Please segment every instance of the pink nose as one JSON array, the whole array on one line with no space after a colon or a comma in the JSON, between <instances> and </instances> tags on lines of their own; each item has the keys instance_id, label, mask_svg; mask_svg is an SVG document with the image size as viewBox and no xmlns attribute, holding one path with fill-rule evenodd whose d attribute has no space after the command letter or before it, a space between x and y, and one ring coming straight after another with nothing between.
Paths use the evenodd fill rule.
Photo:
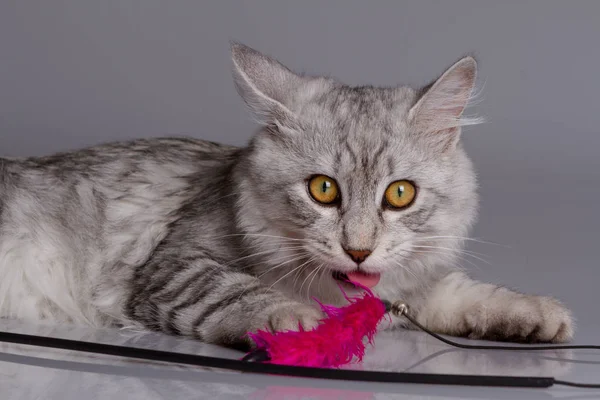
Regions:
<instances>
[{"instance_id":1,"label":"pink nose","mask_svg":"<svg viewBox=\"0 0 600 400\"><path fill-rule=\"evenodd\" d=\"M351 250L345 249L346 252L350 257L353 261L359 264L363 262L371 253L371 251L369 250Z\"/></svg>"}]
</instances>

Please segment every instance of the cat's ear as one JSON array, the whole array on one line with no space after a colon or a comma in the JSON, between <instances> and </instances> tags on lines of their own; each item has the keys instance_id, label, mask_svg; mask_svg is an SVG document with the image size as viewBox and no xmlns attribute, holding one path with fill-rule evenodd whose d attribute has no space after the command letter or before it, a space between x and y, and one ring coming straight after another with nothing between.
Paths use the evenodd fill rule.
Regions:
<instances>
[{"instance_id":1,"label":"cat's ear","mask_svg":"<svg viewBox=\"0 0 600 400\"><path fill-rule=\"evenodd\" d=\"M274 59L262 54L251 48L232 41L231 48L234 81L238 92L245 102L261 121L267 123L289 119L293 115L289 108L292 98L297 92L302 82L302 78Z\"/></svg>"},{"instance_id":2,"label":"cat's ear","mask_svg":"<svg viewBox=\"0 0 600 400\"><path fill-rule=\"evenodd\" d=\"M460 133L460 127L469 124L479 123L479 119L463 119L463 113L471 97L475 85L477 72L477 63L473 57L468 56L461 59L449 68L436 80L422 90L422 95L409 112L409 124L414 131L439 147L443 151L454 147L458 141Z\"/></svg>"}]
</instances>

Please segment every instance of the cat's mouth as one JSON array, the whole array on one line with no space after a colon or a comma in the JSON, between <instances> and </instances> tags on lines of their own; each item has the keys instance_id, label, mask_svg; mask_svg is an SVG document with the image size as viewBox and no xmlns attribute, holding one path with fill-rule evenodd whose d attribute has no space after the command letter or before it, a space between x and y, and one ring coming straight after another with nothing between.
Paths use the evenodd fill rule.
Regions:
<instances>
[{"instance_id":1,"label":"cat's mouth","mask_svg":"<svg viewBox=\"0 0 600 400\"><path fill-rule=\"evenodd\" d=\"M355 283L369 288L373 288L379 283L381 276L379 273L369 274L359 270L356 270L348 273L338 271L334 271L332 274L333 278L338 281L351 284Z\"/></svg>"}]
</instances>

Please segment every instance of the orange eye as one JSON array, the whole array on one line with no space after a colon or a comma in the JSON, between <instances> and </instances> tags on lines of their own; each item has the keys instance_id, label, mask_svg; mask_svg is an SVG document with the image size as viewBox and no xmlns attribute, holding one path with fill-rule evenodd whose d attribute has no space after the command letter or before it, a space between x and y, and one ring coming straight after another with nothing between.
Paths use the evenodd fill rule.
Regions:
<instances>
[{"instance_id":1,"label":"orange eye","mask_svg":"<svg viewBox=\"0 0 600 400\"><path fill-rule=\"evenodd\" d=\"M404 208L410 205L413 201L416 195L416 187L411 182L404 180L394 182L389 185L385 192L385 202L389 207L397 209Z\"/></svg>"},{"instance_id":2,"label":"orange eye","mask_svg":"<svg viewBox=\"0 0 600 400\"><path fill-rule=\"evenodd\" d=\"M339 192L337 184L333 179L324 175L316 175L310 179L308 184L309 192L313 199L318 202L322 204L331 204L335 202L339 199Z\"/></svg>"}]
</instances>

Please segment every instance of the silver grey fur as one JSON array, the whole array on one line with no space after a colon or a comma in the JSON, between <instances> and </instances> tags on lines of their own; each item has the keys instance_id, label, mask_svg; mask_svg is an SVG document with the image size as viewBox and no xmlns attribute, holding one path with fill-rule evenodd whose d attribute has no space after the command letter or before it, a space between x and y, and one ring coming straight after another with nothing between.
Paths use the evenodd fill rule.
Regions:
<instances>
[{"instance_id":1,"label":"silver grey fur","mask_svg":"<svg viewBox=\"0 0 600 400\"><path fill-rule=\"evenodd\" d=\"M374 291L386 299L405 299L421 323L440 333L504 340L564 342L573 336L573 323L569 311L553 298L523 295L503 288L474 281L453 266L476 214L477 200L475 174L459 140L461 125L473 122L462 117L475 82L476 64L471 57L462 58L433 83L418 91L407 87L349 87L332 79L297 75L273 59L244 46L232 44L234 76L239 93L264 125L244 149L187 138L146 139L102 145L47 157L20 159L0 159L0 316L94 325L133 325L232 346L238 345L247 331L263 328L277 330L313 327L321 316L311 298L343 305L332 271L348 272L358 268L342 248L373 250L360 269L383 275ZM342 195L339 207L325 207L312 200L307 190L307 178L320 173L336 179ZM390 210L382 206L383 193L389 183L403 178L417 183L417 199L405 210ZM394 326L407 326L403 320L394 320Z\"/></svg>"}]
</instances>

